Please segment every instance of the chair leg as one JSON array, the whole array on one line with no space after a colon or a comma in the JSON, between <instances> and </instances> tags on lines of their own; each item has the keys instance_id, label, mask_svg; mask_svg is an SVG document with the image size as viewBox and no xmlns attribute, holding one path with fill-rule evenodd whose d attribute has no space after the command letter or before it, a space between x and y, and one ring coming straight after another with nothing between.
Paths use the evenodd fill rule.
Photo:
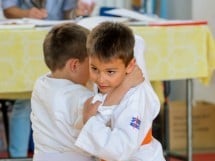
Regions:
<instances>
[{"instance_id":1,"label":"chair leg","mask_svg":"<svg viewBox=\"0 0 215 161\"><path fill-rule=\"evenodd\" d=\"M2 113L3 122L5 131L6 141L8 145L9 142L9 122L8 113L8 109L13 105L14 101L15 100L0 100L1 107Z\"/></svg>"},{"instance_id":2,"label":"chair leg","mask_svg":"<svg viewBox=\"0 0 215 161\"><path fill-rule=\"evenodd\" d=\"M9 142L9 132L8 117L8 112L7 114L8 108L6 104L6 100L1 100L1 102L2 108L1 106L2 110L2 112L3 122L5 131L6 141L8 145Z\"/></svg>"}]
</instances>

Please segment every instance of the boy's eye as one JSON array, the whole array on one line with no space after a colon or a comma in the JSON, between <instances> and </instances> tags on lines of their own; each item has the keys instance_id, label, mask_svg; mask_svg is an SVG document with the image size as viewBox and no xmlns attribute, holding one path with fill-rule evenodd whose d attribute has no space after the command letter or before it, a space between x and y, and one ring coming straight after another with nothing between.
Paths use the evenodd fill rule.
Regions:
<instances>
[{"instance_id":1,"label":"boy's eye","mask_svg":"<svg viewBox=\"0 0 215 161\"><path fill-rule=\"evenodd\" d=\"M97 71L97 68L95 67L91 67L91 70L95 72Z\"/></svg>"},{"instance_id":2,"label":"boy's eye","mask_svg":"<svg viewBox=\"0 0 215 161\"><path fill-rule=\"evenodd\" d=\"M106 72L110 75L113 75L116 71L108 71Z\"/></svg>"}]
</instances>

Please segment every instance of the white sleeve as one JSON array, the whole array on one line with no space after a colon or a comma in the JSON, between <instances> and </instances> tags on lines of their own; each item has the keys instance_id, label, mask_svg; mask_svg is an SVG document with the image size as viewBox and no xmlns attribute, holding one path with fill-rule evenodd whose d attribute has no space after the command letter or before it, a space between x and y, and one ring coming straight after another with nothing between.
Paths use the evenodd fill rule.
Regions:
<instances>
[{"instance_id":1,"label":"white sleeve","mask_svg":"<svg viewBox=\"0 0 215 161\"><path fill-rule=\"evenodd\" d=\"M149 116L143 116L145 112L148 114L150 113L144 110L149 109L150 104L144 99L146 98L143 92L143 95L134 96L126 103L126 108L119 112L118 113L117 117L115 117L115 123L112 128L108 127L95 116L88 120L88 121L83 128L75 144L79 147L88 152L100 158L111 161L114 160L120 161L122 160L129 159L131 156L137 149L140 145L146 135L148 131L151 127L153 119L151 115Z\"/></svg>"},{"instance_id":2,"label":"white sleeve","mask_svg":"<svg viewBox=\"0 0 215 161\"><path fill-rule=\"evenodd\" d=\"M143 38L137 35L135 35L135 41L134 52L134 56L136 60L137 64L140 68L142 71L145 78L145 81L150 85L151 85L150 82L150 81L146 67L145 58L144 53L145 55L145 42Z\"/></svg>"}]
</instances>

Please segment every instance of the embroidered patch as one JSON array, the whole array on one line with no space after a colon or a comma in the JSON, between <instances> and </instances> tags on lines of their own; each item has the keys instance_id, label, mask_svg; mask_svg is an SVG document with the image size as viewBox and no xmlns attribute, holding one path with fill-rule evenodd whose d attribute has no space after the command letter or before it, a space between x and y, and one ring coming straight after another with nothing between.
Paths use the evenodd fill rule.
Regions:
<instances>
[{"instance_id":1,"label":"embroidered patch","mask_svg":"<svg viewBox=\"0 0 215 161\"><path fill-rule=\"evenodd\" d=\"M132 117L130 124L131 126L137 129L139 129L140 128L141 120L138 119L138 117Z\"/></svg>"}]
</instances>

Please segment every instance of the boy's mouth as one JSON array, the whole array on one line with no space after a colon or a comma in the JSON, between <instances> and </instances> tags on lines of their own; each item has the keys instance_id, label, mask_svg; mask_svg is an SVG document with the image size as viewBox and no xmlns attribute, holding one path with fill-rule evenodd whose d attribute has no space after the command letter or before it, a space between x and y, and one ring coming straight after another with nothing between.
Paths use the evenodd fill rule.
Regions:
<instances>
[{"instance_id":1,"label":"boy's mouth","mask_svg":"<svg viewBox=\"0 0 215 161\"><path fill-rule=\"evenodd\" d=\"M107 89L108 87L109 86L99 85L98 84L99 89Z\"/></svg>"},{"instance_id":2,"label":"boy's mouth","mask_svg":"<svg viewBox=\"0 0 215 161\"><path fill-rule=\"evenodd\" d=\"M102 92L107 93L105 92L109 91L110 86L109 88L109 86L99 85L98 86L99 90Z\"/></svg>"}]
</instances>

